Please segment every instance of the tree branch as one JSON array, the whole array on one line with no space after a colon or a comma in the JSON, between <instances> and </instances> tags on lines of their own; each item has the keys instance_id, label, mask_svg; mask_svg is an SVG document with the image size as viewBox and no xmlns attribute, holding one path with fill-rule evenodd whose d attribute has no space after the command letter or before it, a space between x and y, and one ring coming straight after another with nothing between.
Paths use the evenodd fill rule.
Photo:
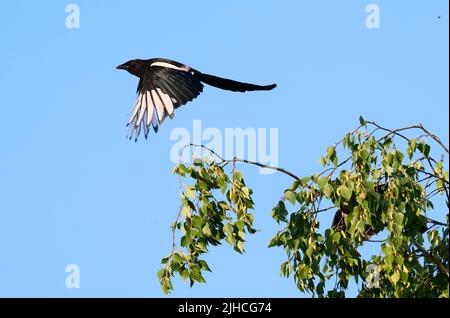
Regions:
<instances>
[{"instance_id":1,"label":"tree branch","mask_svg":"<svg viewBox=\"0 0 450 318\"><path fill-rule=\"evenodd\" d=\"M421 129L437 143L449 154L449 150L448 149L442 142L439 137L433 134L426 129L425 128L422 124L419 124L419 128Z\"/></svg>"},{"instance_id":2,"label":"tree branch","mask_svg":"<svg viewBox=\"0 0 450 318\"><path fill-rule=\"evenodd\" d=\"M229 163L235 163L237 162L249 164L264 168L275 170L283 173L291 177L296 180L300 180L300 178L293 173L283 168L268 165L260 163L255 161L244 159L237 158L229 159L225 159L208 147L204 146L205 145L194 144L190 143L192 144L186 145L184 146L182 152L185 148L190 147L195 147L202 148L208 151L219 159L220 159L220 163L228 164Z\"/></svg>"},{"instance_id":3,"label":"tree branch","mask_svg":"<svg viewBox=\"0 0 450 318\"><path fill-rule=\"evenodd\" d=\"M272 166L264 164L258 162L245 159L244 159L234 158L236 159L228 160L224 160L221 162L226 163L237 162L249 164L264 168L275 170L283 173L291 177L296 180L300 180L300 178L291 172L286 170L283 168Z\"/></svg>"},{"instance_id":4,"label":"tree branch","mask_svg":"<svg viewBox=\"0 0 450 318\"><path fill-rule=\"evenodd\" d=\"M435 220L432 219L427 217L427 221L430 223L435 224L433 225L448 226L448 224Z\"/></svg>"},{"instance_id":5,"label":"tree branch","mask_svg":"<svg viewBox=\"0 0 450 318\"><path fill-rule=\"evenodd\" d=\"M449 272L447 268L440 262L438 258L434 256L431 252L429 252L421 245L413 239L413 244L422 252L424 256L431 260L437 267L440 272L446 276L449 277Z\"/></svg>"},{"instance_id":6,"label":"tree branch","mask_svg":"<svg viewBox=\"0 0 450 318\"><path fill-rule=\"evenodd\" d=\"M389 132L390 133L386 136L382 138L384 138L390 135L390 134L394 134L399 136L409 141L409 138L408 138L403 135L398 133L398 132L407 130L412 129L419 129L426 133L426 135L430 137L438 144L449 154L449 150L448 149L442 142L439 137L433 134L426 129L421 123L417 125L413 125L393 130L383 127L372 121L365 121L368 123L373 125L379 129Z\"/></svg>"}]
</instances>

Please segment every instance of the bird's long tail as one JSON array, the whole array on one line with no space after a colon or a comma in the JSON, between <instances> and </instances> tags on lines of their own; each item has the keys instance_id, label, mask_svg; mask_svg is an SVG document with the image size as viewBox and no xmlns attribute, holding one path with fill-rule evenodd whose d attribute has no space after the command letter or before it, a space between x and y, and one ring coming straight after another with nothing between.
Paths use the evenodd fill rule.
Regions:
<instances>
[{"instance_id":1,"label":"bird's long tail","mask_svg":"<svg viewBox=\"0 0 450 318\"><path fill-rule=\"evenodd\" d=\"M215 76L198 72L196 75L198 79L202 82L215 87L226 90L238 92L253 91L267 90L271 90L277 86L276 84L269 85L263 86L253 84L245 83L240 82Z\"/></svg>"}]
</instances>

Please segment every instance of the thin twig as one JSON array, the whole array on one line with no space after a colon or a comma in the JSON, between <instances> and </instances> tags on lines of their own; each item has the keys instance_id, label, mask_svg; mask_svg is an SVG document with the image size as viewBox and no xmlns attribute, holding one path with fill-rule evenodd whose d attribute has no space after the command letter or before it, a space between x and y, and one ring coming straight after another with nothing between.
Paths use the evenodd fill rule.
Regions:
<instances>
[{"instance_id":1,"label":"thin twig","mask_svg":"<svg viewBox=\"0 0 450 318\"><path fill-rule=\"evenodd\" d=\"M314 212L316 213L313 214L316 214L327 211L334 208L338 208L334 205L329 207L321 209L320 209Z\"/></svg>"},{"instance_id":2,"label":"thin twig","mask_svg":"<svg viewBox=\"0 0 450 318\"><path fill-rule=\"evenodd\" d=\"M388 240L387 238L383 240L373 240L369 239L365 240L365 242L376 243L383 243L387 241Z\"/></svg>"},{"instance_id":3,"label":"thin twig","mask_svg":"<svg viewBox=\"0 0 450 318\"><path fill-rule=\"evenodd\" d=\"M447 154L449 154L449 150L448 149L442 142L439 137L435 135L430 132L421 124L419 124L419 128L421 129L427 134L447 152Z\"/></svg>"}]
</instances>

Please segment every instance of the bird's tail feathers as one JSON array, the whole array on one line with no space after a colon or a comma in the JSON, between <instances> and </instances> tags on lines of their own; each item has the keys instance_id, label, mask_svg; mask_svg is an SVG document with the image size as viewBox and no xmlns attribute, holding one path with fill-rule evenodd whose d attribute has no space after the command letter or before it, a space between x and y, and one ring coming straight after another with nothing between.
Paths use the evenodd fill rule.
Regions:
<instances>
[{"instance_id":1,"label":"bird's tail feathers","mask_svg":"<svg viewBox=\"0 0 450 318\"><path fill-rule=\"evenodd\" d=\"M226 90L238 92L253 91L267 90L271 90L277 86L276 84L262 86L253 84L245 83L223 78L212 75L201 73L199 72L197 75L198 79L202 82L215 87Z\"/></svg>"}]
</instances>

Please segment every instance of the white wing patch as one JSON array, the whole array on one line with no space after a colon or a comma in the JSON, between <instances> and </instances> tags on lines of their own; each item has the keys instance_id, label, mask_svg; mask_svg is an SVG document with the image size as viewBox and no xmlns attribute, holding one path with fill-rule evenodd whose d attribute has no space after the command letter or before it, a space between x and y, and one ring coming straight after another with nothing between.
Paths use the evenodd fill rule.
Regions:
<instances>
[{"instance_id":1,"label":"white wing patch","mask_svg":"<svg viewBox=\"0 0 450 318\"><path fill-rule=\"evenodd\" d=\"M188 72L190 70L189 67L185 66L181 67L165 62L158 61L151 64L151 66L157 66L169 68L177 70L186 71Z\"/></svg>"},{"instance_id":2,"label":"white wing patch","mask_svg":"<svg viewBox=\"0 0 450 318\"><path fill-rule=\"evenodd\" d=\"M160 125L164 120L167 113L172 119L174 115L174 105L172 99L169 95L165 93L159 88L152 87L139 93L130 118L128 122L130 129L128 137L131 139L135 132L135 140L139 136L142 126L143 126L145 136L147 136L151 124L156 131Z\"/></svg>"},{"instance_id":3,"label":"white wing patch","mask_svg":"<svg viewBox=\"0 0 450 318\"><path fill-rule=\"evenodd\" d=\"M138 112L140 108L140 105L141 95L139 95L134 106L132 110L132 114L128 123L129 124L135 119L136 115Z\"/></svg>"},{"instance_id":4,"label":"white wing patch","mask_svg":"<svg viewBox=\"0 0 450 318\"><path fill-rule=\"evenodd\" d=\"M156 109L158 116L159 122L162 123L164 119L165 111L163 102L162 102L157 93L155 89L153 89L152 88L151 93L153 100L154 106Z\"/></svg>"},{"instance_id":5,"label":"white wing patch","mask_svg":"<svg viewBox=\"0 0 450 318\"><path fill-rule=\"evenodd\" d=\"M174 108L172 101L169 95L162 92L160 88L157 88L157 92L160 98L161 98L166 110L166 111L171 119L173 118Z\"/></svg>"},{"instance_id":6,"label":"white wing patch","mask_svg":"<svg viewBox=\"0 0 450 318\"><path fill-rule=\"evenodd\" d=\"M150 126L152 119L154 111L154 108L152 103L151 102L150 92L148 91L147 90L145 96L147 103L147 115L146 126L147 128Z\"/></svg>"},{"instance_id":7,"label":"white wing patch","mask_svg":"<svg viewBox=\"0 0 450 318\"><path fill-rule=\"evenodd\" d=\"M152 121L152 125L156 131L157 129L158 131L158 121L157 116L155 108L153 111L154 112Z\"/></svg>"},{"instance_id":8,"label":"white wing patch","mask_svg":"<svg viewBox=\"0 0 450 318\"><path fill-rule=\"evenodd\" d=\"M145 112L147 107L146 99L144 98L144 94L140 94L141 96L141 103L139 115L136 123L135 124L136 127L139 127L144 117Z\"/></svg>"}]
</instances>

